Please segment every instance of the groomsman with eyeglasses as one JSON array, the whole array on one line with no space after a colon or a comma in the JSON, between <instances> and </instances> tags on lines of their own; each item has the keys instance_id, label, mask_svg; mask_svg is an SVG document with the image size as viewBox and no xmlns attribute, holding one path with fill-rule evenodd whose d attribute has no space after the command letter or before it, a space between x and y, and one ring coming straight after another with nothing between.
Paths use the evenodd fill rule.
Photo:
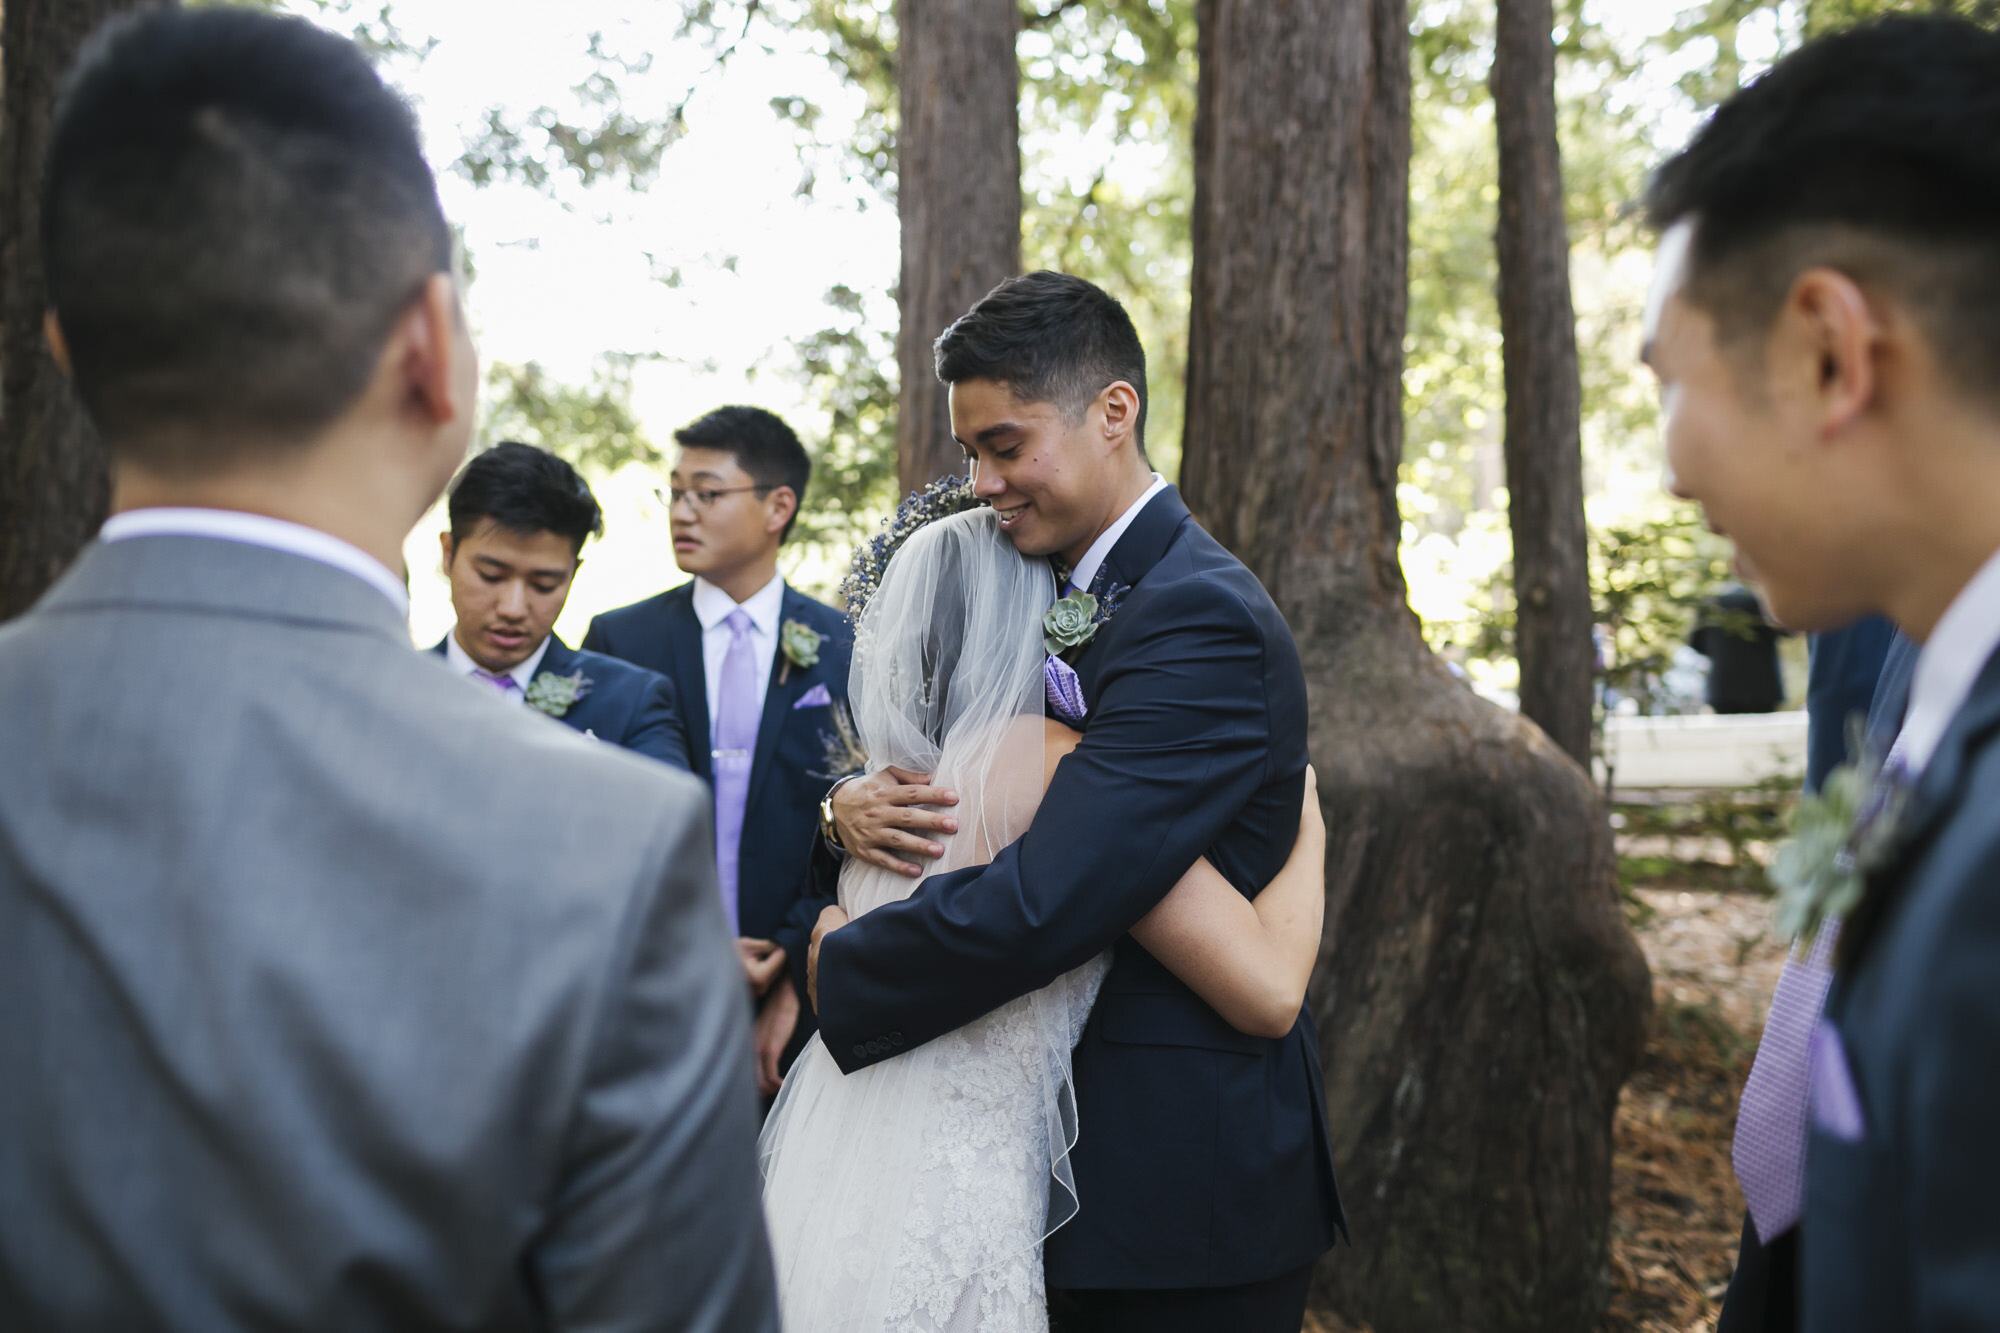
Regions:
<instances>
[{"instance_id":1,"label":"groomsman with eyeglasses","mask_svg":"<svg viewBox=\"0 0 2000 1333\"><path fill-rule=\"evenodd\" d=\"M676 564L693 579L664 593L594 618L582 648L622 659L668 676L678 692L696 774L711 782L715 797L717 867L725 908L734 926L744 974L758 1004L755 1037L759 1088L768 1098L815 1027L804 995L806 944L823 900L813 895L808 870L819 828L819 801L838 762L835 706L844 706L853 630L844 615L790 588L778 573L779 549L792 530L811 475L811 462L796 433L774 413L753 407L726 405L674 433L677 447L669 489L658 494L668 507Z\"/></svg>"}]
</instances>

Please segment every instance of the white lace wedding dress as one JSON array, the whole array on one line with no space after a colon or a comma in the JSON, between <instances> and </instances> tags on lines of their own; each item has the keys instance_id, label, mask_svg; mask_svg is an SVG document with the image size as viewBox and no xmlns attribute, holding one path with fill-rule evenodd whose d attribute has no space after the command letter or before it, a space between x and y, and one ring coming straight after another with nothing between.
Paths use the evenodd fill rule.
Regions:
<instances>
[{"instance_id":1,"label":"white lace wedding dress","mask_svg":"<svg viewBox=\"0 0 2000 1333\"><path fill-rule=\"evenodd\" d=\"M846 1076L815 1037L790 1073L761 1139L765 1194L785 1326L792 1333L1039 1333L1047 1327L1040 1243L1079 1207L1067 1157L1077 1133L1069 1059L1108 965L1104 956L958 1030ZM1046 567L1020 558L981 509L923 527L896 555L859 623L849 691L857 731L872 762L931 772L960 795L960 824L937 871L983 862L1026 830L1043 784L1041 616L1053 593ZM840 880L842 906L855 917L916 890L911 880L851 862Z\"/></svg>"}]
</instances>

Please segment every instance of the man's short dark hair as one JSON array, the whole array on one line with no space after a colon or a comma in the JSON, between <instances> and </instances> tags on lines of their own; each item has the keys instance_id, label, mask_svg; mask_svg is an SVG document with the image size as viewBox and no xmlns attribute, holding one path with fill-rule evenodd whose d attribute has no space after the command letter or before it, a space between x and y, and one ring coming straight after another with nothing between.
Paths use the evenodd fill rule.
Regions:
<instances>
[{"instance_id":1,"label":"man's short dark hair","mask_svg":"<svg viewBox=\"0 0 2000 1333\"><path fill-rule=\"evenodd\" d=\"M602 535L604 526L601 508L588 485L570 464L547 450L512 441L502 441L471 459L451 485L447 507L454 543L479 530L487 521L523 537L551 531L571 541L578 553L588 537Z\"/></svg>"},{"instance_id":2,"label":"man's short dark hair","mask_svg":"<svg viewBox=\"0 0 2000 1333\"><path fill-rule=\"evenodd\" d=\"M82 403L112 445L161 467L201 472L248 446L304 443L333 422L363 392L395 321L432 276L451 269L451 237L410 111L351 42L299 20L226 7L187 9L148 10L105 25L68 76L55 113L46 168L42 229L49 297L61 324Z\"/></svg>"},{"instance_id":3,"label":"man's short dark hair","mask_svg":"<svg viewBox=\"0 0 2000 1333\"><path fill-rule=\"evenodd\" d=\"M1958 18L1893 16L1810 42L1722 105L1685 150L1661 167L1647 192L1649 219L1662 229L1692 218L1695 232L1686 285L1688 298L1715 318L1723 342L1762 337L1801 271L1830 265L1905 302L1957 384L1990 398L2000 391L2000 36Z\"/></svg>"},{"instance_id":4,"label":"man's short dark hair","mask_svg":"<svg viewBox=\"0 0 2000 1333\"><path fill-rule=\"evenodd\" d=\"M782 418L764 409L733 404L715 409L673 433L675 441L682 449L706 449L733 453L739 466L761 487L789 487L802 507L812 470L811 461L798 436ZM797 510L780 535L780 542L789 537L797 517Z\"/></svg>"},{"instance_id":5,"label":"man's short dark hair","mask_svg":"<svg viewBox=\"0 0 2000 1333\"><path fill-rule=\"evenodd\" d=\"M1139 407L1134 436L1143 457L1147 394L1145 354L1131 319L1120 303L1094 284L1075 276L1044 270L1006 279L937 337L934 347L937 378L950 385L981 378L1005 383L1018 401L1055 403L1072 422L1079 420L1092 401L1114 382L1124 380L1137 391Z\"/></svg>"}]
</instances>

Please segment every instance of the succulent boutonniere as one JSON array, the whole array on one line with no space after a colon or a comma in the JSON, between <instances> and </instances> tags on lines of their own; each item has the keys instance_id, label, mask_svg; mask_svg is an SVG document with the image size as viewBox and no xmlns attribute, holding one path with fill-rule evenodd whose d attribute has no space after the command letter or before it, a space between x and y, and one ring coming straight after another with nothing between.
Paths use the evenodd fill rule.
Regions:
<instances>
[{"instance_id":1,"label":"succulent boutonniere","mask_svg":"<svg viewBox=\"0 0 2000 1333\"><path fill-rule=\"evenodd\" d=\"M1899 766L1885 767L1880 756L1856 745L1860 758L1837 768L1827 776L1818 792L1802 795L1793 817L1791 836L1776 850L1769 876L1779 896L1778 927L1786 936L1809 943L1828 919L1846 917L1860 901L1868 875L1886 864L1895 847L1900 823L1911 792Z\"/></svg>"},{"instance_id":2,"label":"succulent boutonniere","mask_svg":"<svg viewBox=\"0 0 2000 1333\"><path fill-rule=\"evenodd\" d=\"M569 675L558 675L551 672L538 673L531 681L524 694L526 703L553 718L561 718L579 701L590 692L591 681L580 670Z\"/></svg>"},{"instance_id":3,"label":"succulent boutonniere","mask_svg":"<svg viewBox=\"0 0 2000 1333\"><path fill-rule=\"evenodd\" d=\"M1088 592L1074 592L1054 602L1042 620L1045 650L1053 657L1088 643L1094 636L1099 626L1099 603L1097 598Z\"/></svg>"},{"instance_id":4,"label":"succulent boutonniere","mask_svg":"<svg viewBox=\"0 0 2000 1333\"><path fill-rule=\"evenodd\" d=\"M1062 656L1089 643L1098 631L1117 611L1129 589L1126 585L1108 581L1102 575L1092 583L1092 591L1074 591L1055 602L1043 618L1044 647L1051 656Z\"/></svg>"},{"instance_id":5,"label":"succulent boutonniere","mask_svg":"<svg viewBox=\"0 0 2000 1333\"><path fill-rule=\"evenodd\" d=\"M807 669L817 664L824 636L797 620L786 620L781 625L780 644L785 664L780 668L779 684L787 682L791 668Z\"/></svg>"}]
</instances>

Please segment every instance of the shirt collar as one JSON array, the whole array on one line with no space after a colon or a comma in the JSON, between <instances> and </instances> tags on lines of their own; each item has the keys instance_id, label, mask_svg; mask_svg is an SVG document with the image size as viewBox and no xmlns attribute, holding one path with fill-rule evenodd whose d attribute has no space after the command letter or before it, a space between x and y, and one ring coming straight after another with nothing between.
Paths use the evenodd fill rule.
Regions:
<instances>
[{"instance_id":1,"label":"shirt collar","mask_svg":"<svg viewBox=\"0 0 2000 1333\"><path fill-rule=\"evenodd\" d=\"M410 598L405 583L380 562L356 546L321 530L260 514L239 511L184 507L158 507L124 511L105 520L98 539L107 542L154 536L191 536L223 540L279 551L306 558L353 575L380 591L406 617Z\"/></svg>"},{"instance_id":2,"label":"shirt collar","mask_svg":"<svg viewBox=\"0 0 2000 1333\"><path fill-rule=\"evenodd\" d=\"M505 673L513 679L523 696L545 656L554 635L548 635L529 657ZM459 645L455 628L446 636L446 659L455 671L468 676L485 670Z\"/></svg>"},{"instance_id":3,"label":"shirt collar","mask_svg":"<svg viewBox=\"0 0 2000 1333\"><path fill-rule=\"evenodd\" d=\"M1950 603L1923 647L1913 672L1905 720L1890 753L1913 775L1924 769L2000 641L2000 551L1995 552Z\"/></svg>"},{"instance_id":4,"label":"shirt collar","mask_svg":"<svg viewBox=\"0 0 2000 1333\"><path fill-rule=\"evenodd\" d=\"M778 631L785 585L782 577L774 576L766 585L740 604L750 616L757 631L774 638ZM693 609L705 633L724 621L739 605L728 593L697 575L692 595Z\"/></svg>"},{"instance_id":5,"label":"shirt collar","mask_svg":"<svg viewBox=\"0 0 2000 1333\"><path fill-rule=\"evenodd\" d=\"M1105 559L1148 502L1167 488L1168 483L1159 473L1152 473L1153 480L1141 497L1130 506L1118 520L1094 541L1068 576L1069 583L1075 590L1087 590Z\"/></svg>"}]
</instances>

